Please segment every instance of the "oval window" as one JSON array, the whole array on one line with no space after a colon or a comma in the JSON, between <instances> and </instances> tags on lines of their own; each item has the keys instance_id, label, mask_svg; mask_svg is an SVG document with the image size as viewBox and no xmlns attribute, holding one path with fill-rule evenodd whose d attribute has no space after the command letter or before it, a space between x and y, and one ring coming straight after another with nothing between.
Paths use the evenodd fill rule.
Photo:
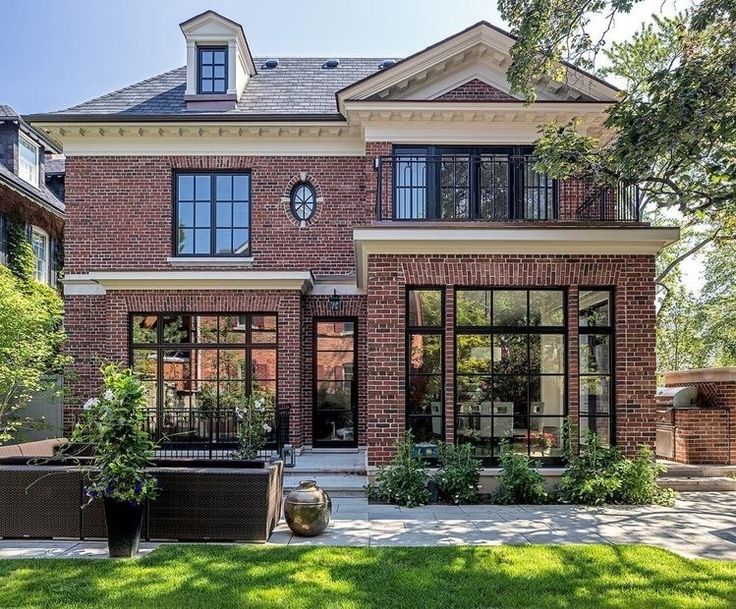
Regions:
<instances>
[{"instance_id":1,"label":"oval window","mask_svg":"<svg viewBox=\"0 0 736 609\"><path fill-rule=\"evenodd\" d=\"M303 222L307 221L313 217L316 210L316 193L314 188L311 184L304 182L300 182L293 187L291 194L291 211L296 219Z\"/></svg>"}]
</instances>

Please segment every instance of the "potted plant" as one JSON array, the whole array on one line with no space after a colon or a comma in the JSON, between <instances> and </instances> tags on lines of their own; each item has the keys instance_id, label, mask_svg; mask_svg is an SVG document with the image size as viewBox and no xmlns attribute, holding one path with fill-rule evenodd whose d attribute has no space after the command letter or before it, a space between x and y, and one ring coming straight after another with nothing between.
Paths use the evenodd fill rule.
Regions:
<instances>
[{"instance_id":1,"label":"potted plant","mask_svg":"<svg viewBox=\"0 0 736 609\"><path fill-rule=\"evenodd\" d=\"M91 500L99 497L103 502L107 529L109 557L131 557L137 553L141 534L142 522L146 502L154 498L157 490L156 480L147 469L154 455L155 445L146 429L146 407L145 388L133 372L110 364L102 368L104 390L100 397L88 400L84 406L82 416L72 435L72 443L90 447L92 452L92 473L86 491Z\"/></svg>"}]
</instances>

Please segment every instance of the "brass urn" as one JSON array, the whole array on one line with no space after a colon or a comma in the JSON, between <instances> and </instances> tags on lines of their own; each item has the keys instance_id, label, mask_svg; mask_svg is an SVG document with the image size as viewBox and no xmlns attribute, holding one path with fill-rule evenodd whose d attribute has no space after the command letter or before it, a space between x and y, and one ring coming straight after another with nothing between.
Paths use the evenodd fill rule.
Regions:
<instances>
[{"instance_id":1,"label":"brass urn","mask_svg":"<svg viewBox=\"0 0 736 609\"><path fill-rule=\"evenodd\" d=\"M298 536L315 536L323 532L329 523L331 515L331 500L326 491L318 487L315 480L302 480L297 488L293 489L288 495L285 501L285 519L290 529Z\"/></svg>"}]
</instances>

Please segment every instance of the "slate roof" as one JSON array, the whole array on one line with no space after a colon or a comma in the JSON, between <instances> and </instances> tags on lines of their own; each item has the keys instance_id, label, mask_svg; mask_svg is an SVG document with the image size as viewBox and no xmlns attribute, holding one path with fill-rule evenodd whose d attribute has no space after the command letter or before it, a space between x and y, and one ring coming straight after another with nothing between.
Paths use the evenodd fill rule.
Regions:
<instances>
[{"instance_id":1,"label":"slate roof","mask_svg":"<svg viewBox=\"0 0 736 609\"><path fill-rule=\"evenodd\" d=\"M231 114L236 116L289 115L338 115L335 93L345 87L378 71L378 66L386 58L341 58L338 68L325 69L321 66L328 58L279 58L279 66L268 70L262 66L267 58L254 58L258 73L249 80L236 108L228 111L200 111L186 110L184 96L186 85L186 67L181 67L66 109L50 113L45 116L66 116L96 114L116 114L128 116L190 115L214 114L218 115Z\"/></svg>"},{"instance_id":2,"label":"slate roof","mask_svg":"<svg viewBox=\"0 0 736 609\"><path fill-rule=\"evenodd\" d=\"M63 202L57 198L55 194L44 185L38 188L30 184L11 171L4 165L0 163L0 185L6 185L16 191L18 191L47 209L58 215L62 215L65 210L65 206Z\"/></svg>"},{"instance_id":3,"label":"slate roof","mask_svg":"<svg viewBox=\"0 0 736 609\"><path fill-rule=\"evenodd\" d=\"M65 157L61 156L51 158L47 156L44 160L44 170L46 175L55 174L65 174Z\"/></svg>"}]
</instances>

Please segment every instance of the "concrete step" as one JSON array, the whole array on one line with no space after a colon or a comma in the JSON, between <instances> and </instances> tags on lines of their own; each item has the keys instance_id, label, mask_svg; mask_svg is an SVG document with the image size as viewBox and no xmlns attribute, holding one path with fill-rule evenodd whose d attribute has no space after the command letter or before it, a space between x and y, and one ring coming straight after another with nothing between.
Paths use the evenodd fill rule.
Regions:
<instances>
[{"instance_id":1,"label":"concrete step","mask_svg":"<svg viewBox=\"0 0 736 609\"><path fill-rule=\"evenodd\" d=\"M364 475L354 474L338 474L319 472L302 472L293 473L294 469L288 469L284 476L283 488L285 492L297 487L301 480L315 480L319 486L325 490L332 498L345 497L365 497L365 487L368 478Z\"/></svg>"},{"instance_id":2,"label":"concrete step","mask_svg":"<svg viewBox=\"0 0 736 609\"><path fill-rule=\"evenodd\" d=\"M669 474L658 479L659 484L663 487L681 492L696 491L736 491L736 478L729 476L681 476L683 475L671 476Z\"/></svg>"},{"instance_id":3,"label":"concrete step","mask_svg":"<svg viewBox=\"0 0 736 609\"><path fill-rule=\"evenodd\" d=\"M660 461L668 468L664 475L669 478L683 477L687 478L692 477L727 477L736 476L736 465L685 464L665 461Z\"/></svg>"}]
</instances>

